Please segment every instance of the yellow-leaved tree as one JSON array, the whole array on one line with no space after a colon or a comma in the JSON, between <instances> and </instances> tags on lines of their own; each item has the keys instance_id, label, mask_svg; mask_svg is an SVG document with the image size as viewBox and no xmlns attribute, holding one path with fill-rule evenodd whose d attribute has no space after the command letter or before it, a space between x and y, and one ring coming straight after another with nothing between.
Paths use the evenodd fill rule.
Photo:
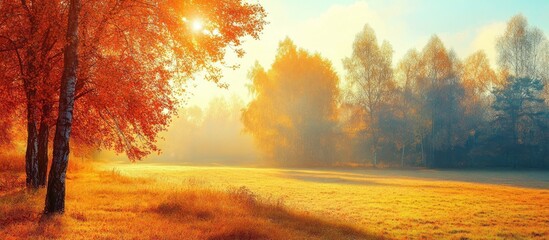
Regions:
<instances>
[{"instance_id":1,"label":"yellow-leaved tree","mask_svg":"<svg viewBox=\"0 0 549 240\"><path fill-rule=\"evenodd\" d=\"M288 166L319 165L324 165L334 160L334 137L336 133L338 88L338 78L332 67L331 63L317 54L312 54L299 48L288 38L280 43L276 58L270 69L266 70L257 63L250 72L251 85L250 89L254 98L243 112L242 119L246 132L252 135L256 144L266 159L275 164Z\"/></svg>"}]
</instances>

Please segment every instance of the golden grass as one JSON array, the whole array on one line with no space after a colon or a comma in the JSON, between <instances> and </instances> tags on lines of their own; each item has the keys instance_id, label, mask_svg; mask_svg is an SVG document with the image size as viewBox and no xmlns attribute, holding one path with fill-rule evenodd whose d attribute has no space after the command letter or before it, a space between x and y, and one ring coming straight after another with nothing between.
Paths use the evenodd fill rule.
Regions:
<instances>
[{"instance_id":1,"label":"golden grass","mask_svg":"<svg viewBox=\"0 0 549 240\"><path fill-rule=\"evenodd\" d=\"M0 153L0 196L2 196L14 192L19 191L25 188L25 161L24 156L17 152L8 150ZM93 168L90 164L86 159L78 158L74 158L69 162L68 171L71 172L76 172L92 170ZM48 163L49 168L50 163Z\"/></svg>"},{"instance_id":2,"label":"golden grass","mask_svg":"<svg viewBox=\"0 0 549 240\"><path fill-rule=\"evenodd\" d=\"M151 164L99 164L94 171L87 167L81 167L68 173L67 212L62 216L45 217L41 215L45 193L43 189L36 192L22 190L0 193L0 239L41 238L86 239L336 239L365 239L381 237L399 239L549 239L549 190L486 184L404 177L384 175L385 171L307 170L261 169L226 167L193 167ZM24 179L20 171L1 176L14 177L18 180L6 180L18 187ZM426 176L442 173L435 171L424 171Z\"/></svg>"},{"instance_id":3,"label":"golden grass","mask_svg":"<svg viewBox=\"0 0 549 240\"><path fill-rule=\"evenodd\" d=\"M81 171L68 174L67 191L67 207L65 215L45 216L42 213L45 190L32 191L20 190L0 197L0 239L25 239L50 238L73 239L374 239L379 238L352 227L315 218L309 214L291 211L284 207L281 202L257 196L246 187L230 188L223 190L213 188L205 183L190 177L178 185L167 184L155 178L133 177L122 174L116 169L109 170Z\"/></svg>"},{"instance_id":4,"label":"golden grass","mask_svg":"<svg viewBox=\"0 0 549 240\"><path fill-rule=\"evenodd\" d=\"M287 207L325 219L336 219L341 223L353 226L364 231L389 238L404 239L460 239L464 238L481 239L549 239L549 190L464 182L392 176L384 176L385 170L352 171L336 170L308 170L260 169L225 167L195 167L143 164L126 164L116 166L123 174L156 179L174 186L186 185L181 179L195 179L195 181L207 183L212 188L225 189L231 186L245 186L253 192L261 196L269 196L274 199L282 199ZM427 176L446 172L422 170ZM494 175L500 177L516 173L508 172ZM474 173L470 181L474 181Z\"/></svg>"}]
</instances>

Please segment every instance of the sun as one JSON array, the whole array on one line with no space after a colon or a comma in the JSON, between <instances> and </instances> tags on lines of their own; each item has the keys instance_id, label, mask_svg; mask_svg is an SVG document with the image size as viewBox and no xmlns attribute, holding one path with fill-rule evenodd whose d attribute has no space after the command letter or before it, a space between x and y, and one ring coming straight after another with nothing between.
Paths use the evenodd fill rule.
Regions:
<instances>
[{"instance_id":1,"label":"sun","mask_svg":"<svg viewBox=\"0 0 549 240\"><path fill-rule=\"evenodd\" d=\"M203 29L203 25L201 20L198 19L193 21L192 26L193 31L198 32L202 30Z\"/></svg>"}]
</instances>

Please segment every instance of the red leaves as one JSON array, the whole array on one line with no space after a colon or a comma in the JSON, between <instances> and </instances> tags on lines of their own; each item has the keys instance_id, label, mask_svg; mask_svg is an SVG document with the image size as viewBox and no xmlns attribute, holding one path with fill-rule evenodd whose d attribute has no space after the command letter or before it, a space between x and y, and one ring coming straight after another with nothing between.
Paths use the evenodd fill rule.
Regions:
<instances>
[{"instance_id":1,"label":"red leaves","mask_svg":"<svg viewBox=\"0 0 549 240\"><path fill-rule=\"evenodd\" d=\"M104 148L112 148L120 152L126 152L131 159L139 159L152 152L159 151L155 144L157 134L166 128L179 103L178 97L184 90L180 89L184 82L199 71L206 71L208 78L216 82L220 77L220 69L214 64L223 61L226 46L231 46L241 55L240 38L247 36L257 38L265 23L265 12L260 5L244 3L240 1L215 0L183 1L168 0L158 1L139 1L91 0L82 5L80 25L79 69L76 94L79 98L76 103L73 135L78 143ZM35 54L19 63L13 50L0 53L7 56L0 59L0 69L13 69L21 64L24 71L5 71L7 79L22 79L29 73L36 74L32 86L36 86L38 102L43 101L56 102L62 64L60 60L64 42L66 10L61 1L36 1L28 12L19 2L0 2L0 36L8 36L9 40L0 40L0 50L11 47L8 43L13 42L22 47L21 52L31 50ZM207 32L193 33L185 21L185 17L201 18ZM22 94L17 93L18 103L24 103ZM0 106L2 113L13 114ZM0 85L9 86L3 80Z\"/></svg>"}]
</instances>

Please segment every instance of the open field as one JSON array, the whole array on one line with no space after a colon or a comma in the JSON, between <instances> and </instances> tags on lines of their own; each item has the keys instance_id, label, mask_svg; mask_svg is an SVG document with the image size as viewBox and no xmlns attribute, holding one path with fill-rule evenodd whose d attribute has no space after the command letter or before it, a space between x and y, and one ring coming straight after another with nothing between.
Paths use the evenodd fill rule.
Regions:
<instances>
[{"instance_id":1,"label":"open field","mask_svg":"<svg viewBox=\"0 0 549 240\"><path fill-rule=\"evenodd\" d=\"M274 199L261 198L246 188L229 188L222 190L209 188L202 183L191 178L185 179L175 186L152 178L133 177L122 175L117 171L88 170L68 175L67 208L64 215L46 216L42 214L45 192L45 188L31 193L23 189L23 174L1 172L0 179L16 177L15 181L2 181L2 185L9 184L14 190L0 192L0 239L231 239L381 239L379 237L340 223L324 220L307 213L289 210Z\"/></svg>"},{"instance_id":2,"label":"open field","mask_svg":"<svg viewBox=\"0 0 549 240\"><path fill-rule=\"evenodd\" d=\"M59 238L68 239L91 238L106 239L123 237L127 239L366 239L386 238L409 239L545 239L549 237L549 184L547 172L453 171L421 170L417 171L320 169L316 170L290 169L267 169L224 167L194 167L154 164L99 164L92 170L86 168L69 173L66 215L47 218L41 216L45 191L29 192L21 191L23 174L11 171L2 173L0 191L0 239L35 238Z\"/></svg>"},{"instance_id":3,"label":"open field","mask_svg":"<svg viewBox=\"0 0 549 240\"><path fill-rule=\"evenodd\" d=\"M209 185L214 188L225 189L231 186L245 186L258 195L282 199L289 208L307 212L325 219L334 219L354 226L365 231L391 238L426 238L433 239L448 238L452 239L469 238L477 239L510 238L549 238L549 173L545 171L483 171L479 170L459 171L417 170L340 170L264 169L221 167L193 167L146 164L123 164L114 166L103 166L107 168L115 168L128 175L156 179L161 182L168 182L174 186L181 185L190 179Z\"/></svg>"}]
</instances>

